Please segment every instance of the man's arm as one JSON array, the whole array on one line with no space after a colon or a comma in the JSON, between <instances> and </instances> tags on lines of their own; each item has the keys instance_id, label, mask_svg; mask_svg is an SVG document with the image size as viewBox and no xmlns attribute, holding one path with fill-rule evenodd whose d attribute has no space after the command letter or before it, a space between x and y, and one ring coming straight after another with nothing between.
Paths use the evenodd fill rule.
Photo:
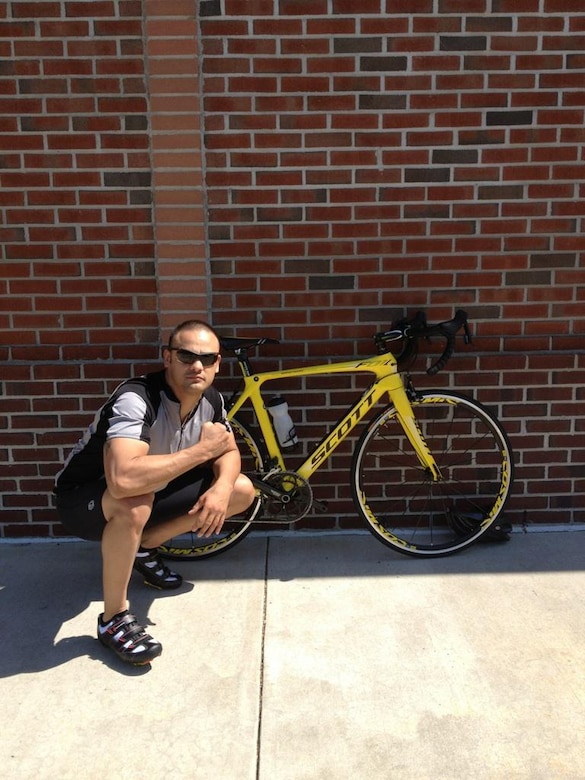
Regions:
<instances>
[{"instance_id":1,"label":"man's arm","mask_svg":"<svg viewBox=\"0 0 585 780\"><path fill-rule=\"evenodd\" d=\"M124 438L114 438L107 441L104 447L104 466L107 485L112 497L119 499L146 494L156 490L178 476L201 464L215 460L231 453L235 449L239 461L239 456L233 435L220 423L205 422L202 427L199 443L174 453L155 455L148 455L149 447L147 443L139 440ZM222 477L229 477L231 470L227 470Z\"/></svg>"},{"instance_id":2,"label":"man's arm","mask_svg":"<svg viewBox=\"0 0 585 780\"><path fill-rule=\"evenodd\" d=\"M199 499L189 513L194 519L192 530L197 531L199 536L209 536L215 533L219 532L227 516L227 512L233 491L235 483L241 471L241 461L240 454L234 439L233 441L235 449L230 450L219 457L213 462L213 468L215 479L211 486Z\"/></svg>"}]
</instances>

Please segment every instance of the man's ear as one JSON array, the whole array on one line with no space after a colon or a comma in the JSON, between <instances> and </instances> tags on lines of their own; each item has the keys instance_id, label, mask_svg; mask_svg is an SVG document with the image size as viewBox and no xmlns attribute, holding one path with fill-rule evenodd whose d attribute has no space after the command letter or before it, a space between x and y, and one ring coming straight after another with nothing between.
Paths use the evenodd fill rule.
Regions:
<instances>
[{"instance_id":1,"label":"man's ear","mask_svg":"<svg viewBox=\"0 0 585 780\"><path fill-rule=\"evenodd\" d=\"M215 374L218 374L219 372L221 360L221 354L218 354L218 357L216 363L215 370Z\"/></svg>"},{"instance_id":2,"label":"man's ear","mask_svg":"<svg viewBox=\"0 0 585 780\"><path fill-rule=\"evenodd\" d=\"M172 354L168 348L169 347L163 347L162 351L163 363L165 368L167 368L170 364L171 358L171 354Z\"/></svg>"}]
</instances>

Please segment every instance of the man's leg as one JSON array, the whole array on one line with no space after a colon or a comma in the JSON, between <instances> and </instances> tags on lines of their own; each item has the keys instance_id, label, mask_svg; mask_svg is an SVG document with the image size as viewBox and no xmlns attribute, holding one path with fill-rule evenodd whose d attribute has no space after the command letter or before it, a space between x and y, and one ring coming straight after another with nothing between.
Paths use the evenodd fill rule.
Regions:
<instances>
[{"instance_id":1,"label":"man's leg","mask_svg":"<svg viewBox=\"0 0 585 780\"><path fill-rule=\"evenodd\" d=\"M155 548L177 535L191 531L196 521L193 515L184 514L178 517L148 526L144 529L140 543L144 548ZM236 481L229 505L227 514L228 518L243 512L250 506L255 497L255 490L249 479L241 473ZM194 497L192 505L196 503L198 497Z\"/></svg>"},{"instance_id":2,"label":"man's leg","mask_svg":"<svg viewBox=\"0 0 585 780\"><path fill-rule=\"evenodd\" d=\"M107 521L102 538L103 584L104 606L103 621L107 622L116 614L128 609L127 591L132 569L144 527L151 513L153 498L152 494L116 501L106 489L102 499L103 512Z\"/></svg>"},{"instance_id":3,"label":"man's leg","mask_svg":"<svg viewBox=\"0 0 585 780\"><path fill-rule=\"evenodd\" d=\"M137 664L148 664L162 653L162 645L151 637L128 610L127 590L133 564L143 528L151 514L153 498L153 493L128 499L117 500L106 490L102 498L102 508L106 523L102 536L104 612L98 619L97 635L100 642L115 653L122 661Z\"/></svg>"}]
</instances>

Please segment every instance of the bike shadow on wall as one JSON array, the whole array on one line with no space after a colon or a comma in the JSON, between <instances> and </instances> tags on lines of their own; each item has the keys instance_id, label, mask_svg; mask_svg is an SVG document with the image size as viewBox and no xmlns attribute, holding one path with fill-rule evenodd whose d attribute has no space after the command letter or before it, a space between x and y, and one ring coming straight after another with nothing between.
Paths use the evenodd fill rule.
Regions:
<instances>
[{"instance_id":1,"label":"bike shadow on wall","mask_svg":"<svg viewBox=\"0 0 585 780\"><path fill-rule=\"evenodd\" d=\"M143 674L151 668L125 665L99 645L95 633L98 613L102 610L101 559L99 543L86 542L61 542L52 543L8 544L0 546L0 632L4 638L0 660L0 678L39 672L60 666L76 658L85 656L111 667L124 674L134 676ZM134 573L130 587L131 604L141 616L147 616L154 599L166 598L169 594L143 586L139 575ZM192 583L185 582L181 592L193 589ZM80 628L88 632L74 635Z\"/></svg>"}]
</instances>

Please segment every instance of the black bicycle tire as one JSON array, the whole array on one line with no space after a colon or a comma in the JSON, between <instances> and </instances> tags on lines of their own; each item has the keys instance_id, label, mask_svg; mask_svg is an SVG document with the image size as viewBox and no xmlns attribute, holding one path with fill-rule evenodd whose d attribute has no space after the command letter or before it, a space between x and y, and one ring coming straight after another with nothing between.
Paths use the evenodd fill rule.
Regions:
<instances>
[{"instance_id":1,"label":"black bicycle tire","mask_svg":"<svg viewBox=\"0 0 585 780\"><path fill-rule=\"evenodd\" d=\"M219 539L212 537L208 539L201 538L192 533L173 539L159 547L159 551L164 558L172 560L203 560L230 550L247 536L252 527L253 520L261 510L261 500L258 496L245 515L246 519L241 521L241 526L228 535ZM246 460L249 455L254 462L254 470L262 471L265 459L264 446L258 442L247 426L239 418L234 418L231 423L242 457L242 470L246 472ZM233 524L233 519L225 522L227 527Z\"/></svg>"},{"instance_id":2,"label":"black bicycle tire","mask_svg":"<svg viewBox=\"0 0 585 780\"><path fill-rule=\"evenodd\" d=\"M514 469L512 449L508 435L495 415L475 399L453 391L431 390L419 393L413 404L415 411L443 405L445 419L436 423L437 427L451 425L447 420L448 415L456 409L466 408L471 414L469 422L479 429L473 436L486 447L487 452L480 451L474 465L465 463L460 459L467 456L459 453L460 462L446 467L448 459L456 460L454 443L440 451L435 447L430 448L441 470L442 465L456 473L472 467L479 473L490 471L481 461L493 456L496 461L495 445L501 448L498 452L502 459L493 506L481 509L488 516L469 519L476 513L471 511L472 506L480 507L480 498L475 495L468 497L456 492L459 482L453 477L453 495L459 503L468 502L469 509L453 511L445 508L446 501L443 492L450 479L437 488L437 497L431 496L432 501L443 505L444 534L451 533L446 528L449 524L448 518L466 522L472 529L458 537L454 529L452 541L434 544L432 508L428 532L432 544L418 544L413 540L417 532L422 536L425 532L421 524L412 524L399 535L397 531L386 528L372 509L372 500L367 498L364 489L362 472L371 468L363 461L366 456L373 463L374 439L391 446L391 437L377 436L383 425L395 419L397 410L391 403L375 417L361 435L354 452L351 468L351 487L355 506L369 529L378 540L400 553L417 557L440 557L460 551L475 543L499 518L512 491ZM397 486L402 489L407 483L404 474L416 471L415 466L409 463L401 470L391 462L393 457L398 461L416 460L419 474L425 474L409 444L404 450L395 449L387 455L377 455L378 462L383 462L386 456L387 473L403 473L403 482ZM401 502L406 506L427 502L433 507L428 496L423 494L422 488L408 497L395 499L391 492L392 484L387 485L387 497L376 499L390 516L391 510L387 507ZM488 446L490 432L494 441L492 455ZM428 426L435 425L435 420L423 420L423 427ZM480 439L480 425L484 425L488 432ZM427 490L432 489L433 482L427 478L425 486ZM468 421L456 422L462 428ZM452 436L453 442L458 442L457 436ZM482 487L478 481L478 491ZM493 464L491 470L497 470ZM476 530L474 522L479 524ZM413 492L416 485L413 481Z\"/></svg>"}]
</instances>

